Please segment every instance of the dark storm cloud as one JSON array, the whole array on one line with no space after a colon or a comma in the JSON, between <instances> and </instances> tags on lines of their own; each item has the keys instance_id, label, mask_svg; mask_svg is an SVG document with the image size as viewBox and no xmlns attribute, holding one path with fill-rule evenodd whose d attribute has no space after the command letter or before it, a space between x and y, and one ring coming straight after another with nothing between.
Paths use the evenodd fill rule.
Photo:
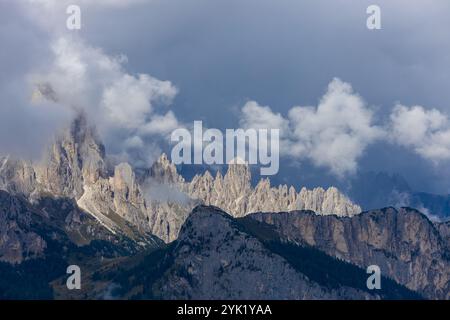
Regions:
<instances>
[{"instance_id":1,"label":"dark storm cloud","mask_svg":"<svg viewBox=\"0 0 450 320\"><path fill-rule=\"evenodd\" d=\"M450 4L446 1L263 1L155 1L144 9L140 7L104 15L104 19L89 19L88 38L113 52L125 52L129 58L129 67L135 71L146 70L163 79L170 79L181 89L175 103L177 115L186 121L203 118L211 127L237 127L240 107L248 100L255 100L277 112L286 113L293 105L315 105L334 76L351 83L354 88L376 112L380 124L387 122L393 106L398 102L407 105L421 105L427 108L436 108L445 113L450 112L450 92L447 88L450 78L450 22L447 18L450 11ZM444 165L436 165L405 148L384 143L377 143L368 148L359 162L360 170L384 170L404 174L415 189L447 192L450 186L447 182L449 174ZM303 163L300 167L292 166L290 176L299 181L311 184L340 183L322 169ZM382 8L382 31L369 31L366 27L366 7L374 2Z\"/></svg>"},{"instance_id":2,"label":"dark storm cloud","mask_svg":"<svg viewBox=\"0 0 450 320\"><path fill-rule=\"evenodd\" d=\"M83 28L80 34L91 44L102 48L109 55L125 54L128 58L127 69L132 73L148 73L162 80L170 80L180 90L173 104L174 113L184 122L203 119L209 127L238 127L241 107L251 99L284 115L295 105L317 105L331 80L336 76L349 83L376 112L377 122L381 124L388 121L391 110L398 101L407 106L420 105L450 113L450 92L447 88L450 78L450 19L450 4L447 0L425 1L324 1L227 0L221 1L193 0L153 0L126 7L93 7L82 4ZM0 64L3 71L0 76L2 97L2 115L6 104L24 105L27 99L18 99L20 86L8 90L12 78L21 83L24 72L46 58L48 35L39 31L17 10L11 10L13 1L2 2L0 40L8 49L2 50ZM443 165L436 165L422 158L407 148L380 142L368 147L359 162L359 170L383 170L402 173L416 189L447 192L449 188L449 173ZM294 184L340 183L326 171L303 161L300 166L285 166ZM366 7L374 3L380 5L382 16L382 30L370 31L366 28ZM10 109L7 123L11 123L18 113ZM6 24L11 29L4 31ZM17 107L23 114L25 109Z\"/></svg>"},{"instance_id":3,"label":"dark storm cloud","mask_svg":"<svg viewBox=\"0 0 450 320\"><path fill-rule=\"evenodd\" d=\"M104 12L103 17L88 17L86 37L112 51L126 53L133 70L151 69L156 76L180 83L183 93L179 96L186 99L179 108L196 117L217 114L217 106L232 106L248 98L270 105L280 111L286 110L294 104L315 104L333 77L338 77L352 84L369 103L388 108L398 99L404 103L447 108L450 97L446 84L449 79L449 63L450 41L447 32L450 27L447 15L450 11L448 1L377 1L382 9L382 31L369 31L366 27L366 7L374 1L213 1L152 1L145 9L141 6L121 11Z\"/></svg>"}]
</instances>

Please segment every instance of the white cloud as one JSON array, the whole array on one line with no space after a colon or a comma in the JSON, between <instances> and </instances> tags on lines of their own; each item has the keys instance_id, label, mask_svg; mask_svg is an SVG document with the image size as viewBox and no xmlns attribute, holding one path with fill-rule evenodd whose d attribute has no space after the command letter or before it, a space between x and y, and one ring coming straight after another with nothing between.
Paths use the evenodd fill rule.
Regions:
<instances>
[{"instance_id":1,"label":"white cloud","mask_svg":"<svg viewBox=\"0 0 450 320\"><path fill-rule=\"evenodd\" d=\"M260 129L272 128L279 129L285 132L288 128L289 122L285 119L284 119L280 113L275 113L267 106L260 106L257 102L253 101L248 101L242 109L243 117L241 124L245 127L249 128Z\"/></svg>"},{"instance_id":2,"label":"white cloud","mask_svg":"<svg viewBox=\"0 0 450 320\"><path fill-rule=\"evenodd\" d=\"M107 87L105 89L103 93L101 104L102 109L107 117L118 126L130 129L137 128L148 125L150 117L153 111L152 102L170 103L175 96L177 92L176 88L168 81L161 81L144 74L139 75L135 77L128 74L122 74Z\"/></svg>"},{"instance_id":3,"label":"white cloud","mask_svg":"<svg viewBox=\"0 0 450 320\"><path fill-rule=\"evenodd\" d=\"M383 132L381 128L373 124L373 115L360 96L354 93L351 85L336 78L330 82L327 92L320 101L317 107L307 107L297 106L290 109L287 118L283 118L280 114L273 113L269 107L263 107L254 102L247 103L242 110L243 114L242 125L248 128L252 127L261 128L280 128L281 140L281 153L299 159L310 159L315 165L329 168L331 172L339 176L354 172L357 168L357 161L368 145L383 136Z\"/></svg>"},{"instance_id":4,"label":"white cloud","mask_svg":"<svg viewBox=\"0 0 450 320\"><path fill-rule=\"evenodd\" d=\"M115 8L122 8L150 1L146 0L21 0L22 9L29 15L31 21L49 35L50 41L42 43L42 46L48 46L52 54L48 62L41 61L28 75L30 82L37 90L33 96L35 102L44 97L61 108L83 109L91 121L95 123L112 157L141 166L149 165L154 159L155 154L161 150L161 143L167 142L170 132L181 125L173 112L161 108L171 104L177 93L177 88L169 81L162 81L147 74L131 74L124 69L128 58L122 55L113 56L107 54L100 48L87 44L78 33L67 30L65 21L68 17L66 10L69 5L80 5L82 17L87 10Z\"/></svg>"},{"instance_id":5,"label":"white cloud","mask_svg":"<svg viewBox=\"0 0 450 320\"><path fill-rule=\"evenodd\" d=\"M100 133L113 150L133 150L128 161L143 163L147 154L146 150L150 148L150 140L165 139L172 130L180 125L174 113L170 111L160 112L159 108L170 104L178 92L170 81L162 81L145 74L132 75L126 72L123 65L127 58L121 56L113 57L106 54L100 49L92 47L86 44L78 37L61 37L52 44L53 62L42 71L30 75L30 80L38 86L42 95L46 95L49 100L56 101L62 107L70 107L76 109L84 109L91 119L96 123ZM152 161L152 157L148 156L148 164ZM53 93L49 98L48 92Z\"/></svg>"},{"instance_id":6,"label":"white cloud","mask_svg":"<svg viewBox=\"0 0 450 320\"><path fill-rule=\"evenodd\" d=\"M424 158L436 162L450 159L450 121L446 115L435 109L431 109L427 110L420 106L409 107L401 105L396 105L390 116L391 121L390 132L390 136L392 141L400 145L411 148L418 154Z\"/></svg>"},{"instance_id":7,"label":"white cloud","mask_svg":"<svg viewBox=\"0 0 450 320\"><path fill-rule=\"evenodd\" d=\"M140 128L139 133L144 136L157 134L168 135L174 130L182 126L177 119L175 115L172 111L168 111L165 115L160 115L156 114L151 118L152 119Z\"/></svg>"},{"instance_id":8,"label":"white cloud","mask_svg":"<svg viewBox=\"0 0 450 320\"><path fill-rule=\"evenodd\" d=\"M358 160L363 154L367 147L374 142L380 140L409 148L422 157L436 163L450 159L450 121L447 115L436 109L426 109L420 106L407 107L399 104L395 106L390 114L390 122L386 125L376 125L373 120L373 112L358 94L354 93L351 85L336 78L329 84L327 91L320 101L317 107L309 106L296 106L290 109L286 118L272 111L270 107L258 105L255 101L248 102L242 109L241 125L246 128L280 128L281 144L281 154L289 156L299 160L308 159L315 165L329 168L331 172L338 176L354 173L358 166Z\"/></svg>"}]
</instances>

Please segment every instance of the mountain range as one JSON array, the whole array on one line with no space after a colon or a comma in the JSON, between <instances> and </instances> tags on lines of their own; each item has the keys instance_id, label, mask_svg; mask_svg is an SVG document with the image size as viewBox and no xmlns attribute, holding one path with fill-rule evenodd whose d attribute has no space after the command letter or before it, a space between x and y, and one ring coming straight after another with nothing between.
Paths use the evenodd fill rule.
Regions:
<instances>
[{"instance_id":1,"label":"mountain range","mask_svg":"<svg viewBox=\"0 0 450 320\"><path fill-rule=\"evenodd\" d=\"M41 298L108 299L439 299L450 299L450 223L432 221L416 209L391 207L363 212L360 206L334 187L296 190L292 185L271 186L269 179L262 179L253 187L250 167L246 164L230 163L225 174L206 171L187 182L177 171L177 167L163 153L149 169L137 170L129 163L114 163L109 157L95 130L82 113L57 137L45 152L42 160L36 163L7 156L0 157L0 273L0 298L37 299ZM69 264L78 264L83 271L82 290L68 290L65 285L66 269ZM382 271L382 290L368 290L366 268L375 263Z\"/></svg>"}]
</instances>

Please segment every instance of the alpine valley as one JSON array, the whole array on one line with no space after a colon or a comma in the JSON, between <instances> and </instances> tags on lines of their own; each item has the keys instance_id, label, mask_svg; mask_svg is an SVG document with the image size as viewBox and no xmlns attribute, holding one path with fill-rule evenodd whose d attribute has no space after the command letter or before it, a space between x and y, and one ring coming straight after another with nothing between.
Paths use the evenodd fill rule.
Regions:
<instances>
[{"instance_id":1,"label":"alpine valley","mask_svg":"<svg viewBox=\"0 0 450 320\"><path fill-rule=\"evenodd\" d=\"M335 187L307 189L284 185L272 186L268 178L252 184L251 167L237 162L228 165L224 173L219 170L213 174L207 170L187 181L164 153L148 168L138 170L128 163L112 163L96 132L84 115L80 113L65 131L59 134L45 152L42 160L36 163L6 155L0 156L0 299L419 299L450 299L450 223L431 221L417 209L406 207L398 208L390 207L366 211ZM68 265L78 265L82 271L81 290L69 290L66 285ZM377 264L381 271L381 290L368 290L366 267Z\"/></svg>"}]
</instances>

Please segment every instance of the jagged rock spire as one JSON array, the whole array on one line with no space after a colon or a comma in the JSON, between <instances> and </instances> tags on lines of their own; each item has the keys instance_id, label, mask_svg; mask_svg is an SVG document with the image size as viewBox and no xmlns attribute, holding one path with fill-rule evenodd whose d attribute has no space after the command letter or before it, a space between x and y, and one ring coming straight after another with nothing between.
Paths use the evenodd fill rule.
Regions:
<instances>
[{"instance_id":1,"label":"jagged rock spire","mask_svg":"<svg viewBox=\"0 0 450 320\"><path fill-rule=\"evenodd\" d=\"M170 161L165 153L162 154L154 163L150 169L149 177L160 183L173 184L177 184L184 183L183 177L177 173L176 166Z\"/></svg>"},{"instance_id":2,"label":"jagged rock spire","mask_svg":"<svg viewBox=\"0 0 450 320\"><path fill-rule=\"evenodd\" d=\"M89 213L112 231L124 229L123 223L116 223L123 218L143 232L151 231L165 241L170 242L177 237L180 228L194 205L200 203L219 207L237 217L255 212L266 211L276 212L303 209L313 210L318 214L334 214L342 216L349 216L359 213L361 209L335 188L306 190L304 187L298 194L294 188L284 185L272 187L269 179L262 179L254 188L251 183L251 172L248 164L238 159L229 163L227 172L223 175L218 171L214 176L208 171L201 175L196 175L190 182L186 182L178 172L176 167L164 153L156 160L142 181L138 181L132 167L127 162L116 166L112 175L108 175L105 162L105 148L99 141L94 127L89 124L85 114L80 112L67 130L57 137L49 149L44 163L34 167L21 162L13 166L13 170L5 169L14 163L6 158L1 163L0 188L5 185L12 190L25 190L26 195L37 194L51 194L55 196L74 198L80 207ZM162 201L161 193L171 194ZM148 189L146 183L153 183L153 189ZM159 194L154 197L155 184ZM11 171L16 172L11 179Z\"/></svg>"},{"instance_id":3,"label":"jagged rock spire","mask_svg":"<svg viewBox=\"0 0 450 320\"><path fill-rule=\"evenodd\" d=\"M58 136L45 157L43 166L38 169L38 178L44 189L55 195L73 197L78 199L84 193L83 186L86 184L91 184L96 182L100 176L104 176L106 172L105 157L105 148L99 141L94 127L89 125L86 116L84 112L79 112L68 129Z\"/></svg>"}]
</instances>

